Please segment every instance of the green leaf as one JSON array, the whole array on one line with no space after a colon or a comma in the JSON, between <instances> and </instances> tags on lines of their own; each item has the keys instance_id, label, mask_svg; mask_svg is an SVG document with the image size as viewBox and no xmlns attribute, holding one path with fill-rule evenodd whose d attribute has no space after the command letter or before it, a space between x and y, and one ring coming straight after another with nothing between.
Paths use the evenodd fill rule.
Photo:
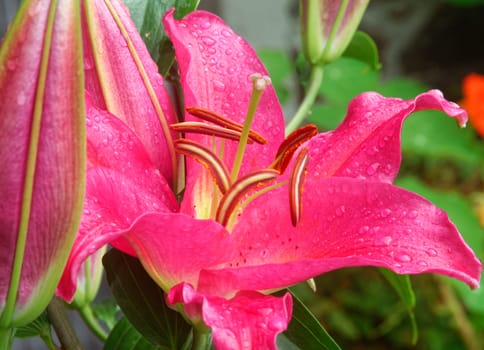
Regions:
<instances>
[{"instance_id":1,"label":"green leaf","mask_svg":"<svg viewBox=\"0 0 484 350\"><path fill-rule=\"evenodd\" d=\"M51 334L51 325L49 321L46 313L44 311L40 316L30 323L22 327L16 328L15 333L15 338L26 338L49 335Z\"/></svg>"},{"instance_id":2,"label":"green leaf","mask_svg":"<svg viewBox=\"0 0 484 350\"><path fill-rule=\"evenodd\" d=\"M91 304L92 309L96 318L100 320L106 324L109 330L112 330L116 324L120 314L121 314L121 311L115 300L112 298L110 298L99 302L96 302Z\"/></svg>"},{"instance_id":3,"label":"green leaf","mask_svg":"<svg viewBox=\"0 0 484 350\"><path fill-rule=\"evenodd\" d=\"M374 91L377 87L379 77L379 73L366 63L350 58L342 57L337 60L325 66L323 82L320 89L320 94L328 102L334 103L346 106L352 98L361 93L367 91Z\"/></svg>"},{"instance_id":4,"label":"green leaf","mask_svg":"<svg viewBox=\"0 0 484 350\"><path fill-rule=\"evenodd\" d=\"M293 71L291 59L287 53L281 50L276 50L262 49L257 52L260 58L268 70L274 87L281 103L283 105L289 96L289 91L287 87L287 81Z\"/></svg>"},{"instance_id":5,"label":"green leaf","mask_svg":"<svg viewBox=\"0 0 484 350\"><path fill-rule=\"evenodd\" d=\"M154 344L150 342L141 335L129 322L124 316L118 322L110 334L104 345L104 350L158 350L163 348Z\"/></svg>"},{"instance_id":6,"label":"green leaf","mask_svg":"<svg viewBox=\"0 0 484 350\"><path fill-rule=\"evenodd\" d=\"M162 21L163 14L172 7L176 7L175 16L177 19L181 18L198 7L199 0L123 0L130 11L131 16L154 61L158 63L160 73L165 75L173 61L174 55L173 49L168 39L163 30Z\"/></svg>"},{"instance_id":7,"label":"green leaf","mask_svg":"<svg viewBox=\"0 0 484 350\"><path fill-rule=\"evenodd\" d=\"M347 110L346 106L338 104L315 104L312 108L310 113L308 117L308 121L316 125L321 130L333 130L341 123L345 116Z\"/></svg>"},{"instance_id":8,"label":"green leaf","mask_svg":"<svg viewBox=\"0 0 484 350\"><path fill-rule=\"evenodd\" d=\"M106 269L107 280L113 295L128 320L141 334L151 342L167 349L180 349L185 342L191 331L191 327L179 313L169 308L165 302L164 293L146 272L138 259L127 255L115 249L111 249L103 258L103 263Z\"/></svg>"},{"instance_id":9,"label":"green leaf","mask_svg":"<svg viewBox=\"0 0 484 350\"><path fill-rule=\"evenodd\" d=\"M415 306L416 301L410 278L408 275L401 275L397 274L390 270L383 268L378 269L394 289L396 291L407 310L409 317L411 321L412 329L412 344L416 344L418 337L418 331L413 310Z\"/></svg>"},{"instance_id":10,"label":"green leaf","mask_svg":"<svg viewBox=\"0 0 484 350\"><path fill-rule=\"evenodd\" d=\"M294 295L294 291L290 290L293 297L293 314L287 330L283 334L279 335L277 340L278 346L282 349L290 350L295 349L310 350L314 349L341 350L341 349L331 336L326 331L317 319L305 305L301 301L298 297ZM276 295L283 295L286 291L276 293Z\"/></svg>"},{"instance_id":11,"label":"green leaf","mask_svg":"<svg viewBox=\"0 0 484 350\"><path fill-rule=\"evenodd\" d=\"M344 57L348 57L356 59L363 62L367 64L375 70L379 70L381 67L379 60L379 55L377 46L373 39L366 33L361 31L357 31L354 35L349 45L343 54Z\"/></svg>"},{"instance_id":12,"label":"green leaf","mask_svg":"<svg viewBox=\"0 0 484 350\"><path fill-rule=\"evenodd\" d=\"M479 221L473 211L470 202L460 194L453 192L440 192L432 189L413 177L398 178L396 184L424 196L436 205L446 211L450 218L458 228L467 244L473 249L476 254L482 258L484 255L484 230L480 225ZM477 313L484 314L484 289L480 289L473 291L466 285L459 281L449 278L449 280L458 291L466 306L472 311Z\"/></svg>"}]
</instances>

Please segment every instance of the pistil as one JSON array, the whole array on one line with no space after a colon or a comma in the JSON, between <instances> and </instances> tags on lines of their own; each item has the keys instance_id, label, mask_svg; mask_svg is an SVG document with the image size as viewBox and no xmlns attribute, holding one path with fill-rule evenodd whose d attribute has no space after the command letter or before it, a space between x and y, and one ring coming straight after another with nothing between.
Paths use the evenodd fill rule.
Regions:
<instances>
[{"instance_id":1,"label":"pistil","mask_svg":"<svg viewBox=\"0 0 484 350\"><path fill-rule=\"evenodd\" d=\"M252 95L251 95L248 108L242 131L231 173L231 179L233 182L237 179L241 166L246 147L247 146L250 129L255 115L256 110L263 92L271 83L271 81L269 77L257 73L252 75L251 80L252 78L253 86Z\"/></svg>"}]
</instances>

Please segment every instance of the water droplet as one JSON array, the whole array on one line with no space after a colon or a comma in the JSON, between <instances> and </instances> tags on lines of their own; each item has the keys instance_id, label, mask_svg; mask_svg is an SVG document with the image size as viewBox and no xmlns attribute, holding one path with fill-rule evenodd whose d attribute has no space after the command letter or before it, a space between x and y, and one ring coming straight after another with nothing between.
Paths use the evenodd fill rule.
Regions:
<instances>
[{"instance_id":1,"label":"water droplet","mask_svg":"<svg viewBox=\"0 0 484 350\"><path fill-rule=\"evenodd\" d=\"M280 319L272 319L268 324L268 328L273 331L281 330L286 328L286 326L282 320Z\"/></svg>"},{"instance_id":2,"label":"water droplet","mask_svg":"<svg viewBox=\"0 0 484 350\"><path fill-rule=\"evenodd\" d=\"M214 90L221 92L224 92L225 90L225 84L222 82L218 80L213 80L213 84Z\"/></svg>"},{"instance_id":3,"label":"water droplet","mask_svg":"<svg viewBox=\"0 0 484 350\"><path fill-rule=\"evenodd\" d=\"M373 163L367 168L366 172L368 176L372 176L375 175L379 167L379 163Z\"/></svg>"},{"instance_id":4,"label":"water droplet","mask_svg":"<svg viewBox=\"0 0 484 350\"><path fill-rule=\"evenodd\" d=\"M418 261L417 264L418 265L422 267L427 267L428 265L428 263L424 261Z\"/></svg>"},{"instance_id":5,"label":"water droplet","mask_svg":"<svg viewBox=\"0 0 484 350\"><path fill-rule=\"evenodd\" d=\"M382 218L385 218L389 216L392 212L390 209L386 208L387 209L383 209L380 214Z\"/></svg>"},{"instance_id":6,"label":"water droplet","mask_svg":"<svg viewBox=\"0 0 484 350\"><path fill-rule=\"evenodd\" d=\"M401 254L400 254L396 256L395 257L396 260L403 263L409 262L413 259L408 255L403 253Z\"/></svg>"},{"instance_id":7,"label":"water droplet","mask_svg":"<svg viewBox=\"0 0 484 350\"><path fill-rule=\"evenodd\" d=\"M340 217L344 215L345 211L345 206L342 205L336 209L336 215Z\"/></svg>"},{"instance_id":8,"label":"water droplet","mask_svg":"<svg viewBox=\"0 0 484 350\"><path fill-rule=\"evenodd\" d=\"M206 29L210 28L211 24L209 21L204 22L200 23L200 28L205 29Z\"/></svg>"},{"instance_id":9,"label":"water droplet","mask_svg":"<svg viewBox=\"0 0 484 350\"><path fill-rule=\"evenodd\" d=\"M261 258L265 258L267 255L268 251L267 249L263 249L260 253Z\"/></svg>"},{"instance_id":10,"label":"water droplet","mask_svg":"<svg viewBox=\"0 0 484 350\"><path fill-rule=\"evenodd\" d=\"M374 245L378 247L382 247L389 246L393 240L391 236L382 236L384 237L379 237L376 239L375 240Z\"/></svg>"},{"instance_id":11,"label":"water droplet","mask_svg":"<svg viewBox=\"0 0 484 350\"><path fill-rule=\"evenodd\" d=\"M432 248L430 248L425 251L426 252L428 256L434 257L437 256L437 251L434 249Z\"/></svg>"},{"instance_id":12,"label":"water droplet","mask_svg":"<svg viewBox=\"0 0 484 350\"><path fill-rule=\"evenodd\" d=\"M20 106L24 105L26 101L26 97L24 92L22 90L17 96L17 104Z\"/></svg>"},{"instance_id":13,"label":"water droplet","mask_svg":"<svg viewBox=\"0 0 484 350\"><path fill-rule=\"evenodd\" d=\"M203 38L201 39L204 44L209 47L214 45L216 42L217 41L212 38L207 36L203 36L205 37L201 37Z\"/></svg>"},{"instance_id":14,"label":"water droplet","mask_svg":"<svg viewBox=\"0 0 484 350\"><path fill-rule=\"evenodd\" d=\"M409 218L414 219L418 216L418 212L415 210L413 210L409 212L408 215Z\"/></svg>"},{"instance_id":15,"label":"water droplet","mask_svg":"<svg viewBox=\"0 0 484 350\"><path fill-rule=\"evenodd\" d=\"M369 226L364 226L360 227L358 232L361 234L364 234L368 232L369 230Z\"/></svg>"}]
</instances>

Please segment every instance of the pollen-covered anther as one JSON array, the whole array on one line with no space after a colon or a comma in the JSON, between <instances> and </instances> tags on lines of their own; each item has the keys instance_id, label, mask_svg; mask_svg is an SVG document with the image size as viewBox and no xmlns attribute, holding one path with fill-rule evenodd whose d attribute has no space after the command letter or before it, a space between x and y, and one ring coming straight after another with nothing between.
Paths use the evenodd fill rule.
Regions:
<instances>
[{"instance_id":1,"label":"pollen-covered anther","mask_svg":"<svg viewBox=\"0 0 484 350\"><path fill-rule=\"evenodd\" d=\"M219 189L223 194L227 192L231 185L230 175L224 163L214 154L208 149L193 141L186 139L175 140L175 148L177 152L186 156L190 156L201 164L207 169L208 169Z\"/></svg>"},{"instance_id":2,"label":"pollen-covered anther","mask_svg":"<svg viewBox=\"0 0 484 350\"><path fill-rule=\"evenodd\" d=\"M264 90L269 86L271 85L271 80L269 76L263 75L259 73L255 73L251 75L251 81L252 79L254 89L259 91Z\"/></svg>"},{"instance_id":3,"label":"pollen-covered anther","mask_svg":"<svg viewBox=\"0 0 484 350\"><path fill-rule=\"evenodd\" d=\"M186 107L187 112L196 117L206 121L210 122L219 126L223 128L229 129L238 132L240 136L243 126L243 125L230 119L220 115L214 112L204 108L198 107ZM250 142L255 142L261 144L266 144L267 140L262 135L251 129L249 132L249 138Z\"/></svg>"},{"instance_id":4,"label":"pollen-covered anther","mask_svg":"<svg viewBox=\"0 0 484 350\"><path fill-rule=\"evenodd\" d=\"M317 127L312 124L308 124L294 131L289 135L286 138L281 144L276 154L276 158L271 167L283 173L290 162L294 153L298 148L301 145L316 135L317 135L318 131Z\"/></svg>"},{"instance_id":5,"label":"pollen-covered anther","mask_svg":"<svg viewBox=\"0 0 484 350\"><path fill-rule=\"evenodd\" d=\"M309 157L308 153L309 149L307 148L303 148L298 155L296 159L295 164L292 170L291 176L289 182L289 196L291 219L293 226L297 226L301 218L302 208L302 195L307 163L308 163Z\"/></svg>"},{"instance_id":6,"label":"pollen-covered anther","mask_svg":"<svg viewBox=\"0 0 484 350\"><path fill-rule=\"evenodd\" d=\"M223 196L219 204L216 215L216 221L225 226L227 225L233 212L234 212L238 205L242 200L244 196L252 190L264 185L273 180L279 175L279 172L273 169L262 169L241 178L233 184L229 191Z\"/></svg>"}]
</instances>

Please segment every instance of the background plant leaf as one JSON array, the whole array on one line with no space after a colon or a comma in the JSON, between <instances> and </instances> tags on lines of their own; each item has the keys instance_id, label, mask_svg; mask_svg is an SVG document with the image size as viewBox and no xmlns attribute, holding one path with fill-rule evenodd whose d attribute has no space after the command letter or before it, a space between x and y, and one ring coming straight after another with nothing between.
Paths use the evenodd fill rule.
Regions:
<instances>
[{"instance_id":1,"label":"background plant leaf","mask_svg":"<svg viewBox=\"0 0 484 350\"><path fill-rule=\"evenodd\" d=\"M278 336L278 345L281 349L290 350L294 349L309 350L315 349L341 350L341 349L331 336L326 331L317 319L311 312L294 293L291 288L291 293L293 297L293 314L287 330L282 334ZM275 294L279 295L283 295L286 291L281 292Z\"/></svg>"},{"instance_id":2,"label":"background plant leaf","mask_svg":"<svg viewBox=\"0 0 484 350\"><path fill-rule=\"evenodd\" d=\"M175 7L175 18L180 19L190 12L198 8L199 0L123 0L130 11L131 16L154 61L158 63L159 70L161 74L165 75L172 63L174 58L174 52L170 42L164 32L162 24L162 18L164 13L171 8Z\"/></svg>"},{"instance_id":3,"label":"background plant leaf","mask_svg":"<svg viewBox=\"0 0 484 350\"><path fill-rule=\"evenodd\" d=\"M378 47L372 38L366 33L361 31L357 31L354 35L350 43L343 54L344 57L354 58L367 64L375 70L379 70L381 66L379 59Z\"/></svg>"},{"instance_id":4,"label":"background plant leaf","mask_svg":"<svg viewBox=\"0 0 484 350\"><path fill-rule=\"evenodd\" d=\"M150 342L139 333L129 322L124 316L117 323L110 334L104 345L104 350L158 350L164 348Z\"/></svg>"},{"instance_id":5,"label":"background plant leaf","mask_svg":"<svg viewBox=\"0 0 484 350\"><path fill-rule=\"evenodd\" d=\"M165 349L180 349L190 334L191 327L179 313L169 308L165 302L163 290L154 282L144 269L138 259L125 254L115 249L111 249L102 259L106 270L107 280L116 301L132 325L148 340L153 343L161 346Z\"/></svg>"}]
</instances>

